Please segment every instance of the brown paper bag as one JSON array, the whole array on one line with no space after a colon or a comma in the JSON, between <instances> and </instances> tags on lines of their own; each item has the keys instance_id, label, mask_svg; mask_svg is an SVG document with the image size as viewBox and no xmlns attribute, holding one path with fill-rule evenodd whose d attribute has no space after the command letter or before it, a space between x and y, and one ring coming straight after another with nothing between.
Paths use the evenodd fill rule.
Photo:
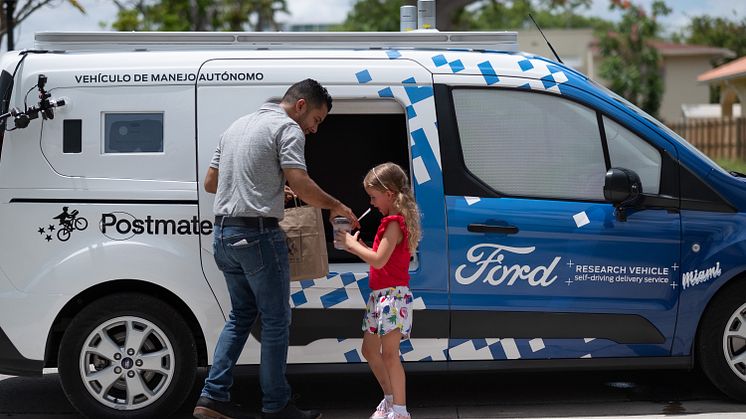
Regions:
<instances>
[{"instance_id":1,"label":"brown paper bag","mask_svg":"<svg viewBox=\"0 0 746 419\"><path fill-rule=\"evenodd\" d=\"M329 273L327 251L321 209L305 205L285 209L284 218L279 224L286 233L290 265L290 280L294 281L324 277Z\"/></svg>"}]
</instances>

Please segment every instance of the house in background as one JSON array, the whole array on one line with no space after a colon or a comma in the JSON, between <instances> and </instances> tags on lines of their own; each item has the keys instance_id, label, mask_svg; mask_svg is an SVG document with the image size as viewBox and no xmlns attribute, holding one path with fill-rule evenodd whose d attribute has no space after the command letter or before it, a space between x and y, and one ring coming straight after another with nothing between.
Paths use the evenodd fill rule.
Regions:
<instances>
[{"instance_id":1,"label":"house in background","mask_svg":"<svg viewBox=\"0 0 746 419\"><path fill-rule=\"evenodd\" d=\"M678 44L661 41L653 41L652 45L657 49L662 58L662 68L664 79L664 94L659 114L659 118L669 123L681 120L684 116L682 106L692 104L705 104L709 102L709 86L697 83L697 76L710 69L712 58L733 57L733 52L727 49L696 45ZM597 72L603 59L598 48L598 43L592 29L551 29L543 31L565 63L601 83L607 85ZM553 58L551 51L537 30L518 30L518 38L521 50L528 52Z\"/></svg>"},{"instance_id":2,"label":"house in background","mask_svg":"<svg viewBox=\"0 0 746 419\"><path fill-rule=\"evenodd\" d=\"M737 98L742 105L741 110L746 102L746 56L740 58L700 74L697 79L700 82L721 87L721 100L720 104L722 117L734 117L738 116L734 111L734 104ZM740 111L739 114L743 115Z\"/></svg>"}]
</instances>

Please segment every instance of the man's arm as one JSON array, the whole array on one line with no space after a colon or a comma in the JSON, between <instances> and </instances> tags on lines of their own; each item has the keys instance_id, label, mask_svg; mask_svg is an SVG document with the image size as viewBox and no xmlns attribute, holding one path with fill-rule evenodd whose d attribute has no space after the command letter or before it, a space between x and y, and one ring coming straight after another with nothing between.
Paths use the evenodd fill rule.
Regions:
<instances>
[{"instance_id":1,"label":"man's arm","mask_svg":"<svg viewBox=\"0 0 746 419\"><path fill-rule=\"evenodd\" d=\"M219 170L213 167L209 167L204 181L204 188L207 193L215 194L217 190Z\"/></svg>"},{"instance_id":2,"label":"man's arm","mask_svg":"<svg viewBox=\"0 0 746 419\"><path fill-rule=\"evenodd\" d=\"M329 209L331 213L330 217L341 216L348 218L351 222L353 228L359 228L359 224L357 218L349 208L338 200L328 194L324 191L310 178L305 170L296 168L284 168L283 171L290 187L301 200L315 207L325 209Z\"/></svg>"}]
</instances>

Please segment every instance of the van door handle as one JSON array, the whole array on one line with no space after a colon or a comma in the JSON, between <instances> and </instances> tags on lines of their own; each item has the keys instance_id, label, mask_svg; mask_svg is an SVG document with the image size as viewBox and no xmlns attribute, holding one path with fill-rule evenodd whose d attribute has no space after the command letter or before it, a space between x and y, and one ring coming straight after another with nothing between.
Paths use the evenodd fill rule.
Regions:
<instances>
[{"instance_id":1,"label":"van door handle","mask_svg":"<svg viewBox=\"0 0 746 419\"><path fill-rule=\"evenodd\" d=\"M495 233L510 234L514 234L518 233L519 229L515 226L507 225L497 225L475 224L469 224L467 228L468 232L481 233Z\"/></svg>"}]
</instances>

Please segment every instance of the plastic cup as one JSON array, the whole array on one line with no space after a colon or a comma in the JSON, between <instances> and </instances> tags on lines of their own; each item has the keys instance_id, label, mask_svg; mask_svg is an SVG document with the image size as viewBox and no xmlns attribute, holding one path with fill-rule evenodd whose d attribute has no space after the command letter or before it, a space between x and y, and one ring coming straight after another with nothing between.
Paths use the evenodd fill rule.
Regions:
<instances>
[{"instance_id":1,"label":"plastic cup","mask_svg":"<svg viewBox=\"0 0 746 419\"><path fill-rule=\"evenodd\" d=\"M351 224L350 220L344 217L338 216L332 219L333 234L336 239L337 232L345 232L349 233L351 230ZM335 239L334 244L335 249L342 250L346 249L346 246L341 242L336 241Z\"/></svg>"}]
</instances>

